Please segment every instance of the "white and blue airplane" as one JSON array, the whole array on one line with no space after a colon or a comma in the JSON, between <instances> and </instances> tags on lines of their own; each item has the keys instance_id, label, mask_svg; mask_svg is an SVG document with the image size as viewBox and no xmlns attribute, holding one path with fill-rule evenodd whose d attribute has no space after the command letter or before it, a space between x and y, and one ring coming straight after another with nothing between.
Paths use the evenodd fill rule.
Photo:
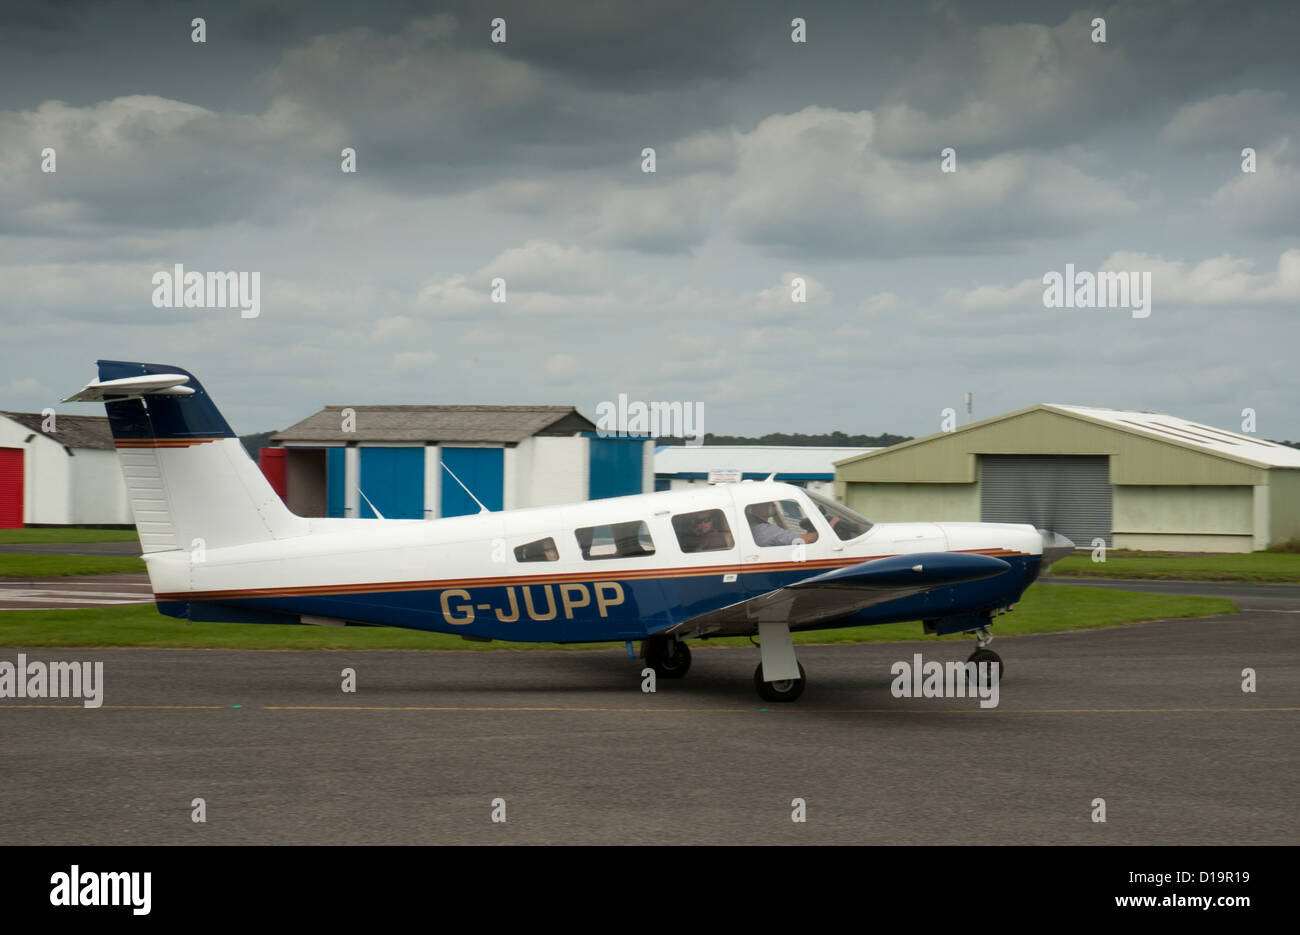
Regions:
<instances>
[{"instance_id":1,"label":"white and blue airplane","mask_svg":"<svg viewBox=\"0 0 1300 935\"><path fill-rule=\"evenodd\" d=\"M548 642L639 642L644 663L663 678L681 678L692 664L687 639L757 635L761 657L753 681L763 700L789 702L801 696L806 682L790 633L922 619L926 633L974 632L978 646L968 661L1003 665L988 645L993 618L1011 607L1048 564L1074 549L1068 538L1027 525L976 523L874 523L841 504L788 484L755 481L431 520L305 518L288 511L193 374L171 365L100 360L99 378L63 402L102 401L106 407L157 606L163 614L194 621L383 625L459 635L467 639Z\"/></svg>"}]
</instances>

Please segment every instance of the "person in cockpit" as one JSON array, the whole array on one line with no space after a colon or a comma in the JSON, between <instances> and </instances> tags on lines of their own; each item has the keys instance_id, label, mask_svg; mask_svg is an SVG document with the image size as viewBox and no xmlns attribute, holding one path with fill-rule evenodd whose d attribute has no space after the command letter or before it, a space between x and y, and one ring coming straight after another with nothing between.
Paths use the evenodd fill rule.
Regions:
<instances>
[{"instance_id":1,"label":"person in cockpit","mask_svg":"<svg viewBox=\"0 0 1300 935\"><path fill-rule=\"evenodd\" d=\"M757 545L762 546L771 546L788 545L798 541L809 543L816 541L819 535L814 530L801 534L772 522L770 511L773 504L751 504L745 508L745 514Z\"/></svg>"}]
</instances>

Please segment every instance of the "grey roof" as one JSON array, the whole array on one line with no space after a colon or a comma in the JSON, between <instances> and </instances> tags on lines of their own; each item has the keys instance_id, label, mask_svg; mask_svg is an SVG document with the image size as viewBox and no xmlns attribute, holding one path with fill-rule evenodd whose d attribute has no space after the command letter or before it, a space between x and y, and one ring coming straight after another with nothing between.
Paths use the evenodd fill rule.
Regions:
<instances>
[{"instance_id":1,"label":"grey roof","mask_svg":"<svg viewBox=\"0 0 1300 935\"><path fill-rule=\"evenodd\" d=\"M397 441L420 442L488 442L515 443L536 435L568 435L596 430L596 426L569 406L403 405L331 406L272 436L272 443ZM355 410L355 432L342 432L343 411L346 407Z\"/></svg>"},{"instance_id":2,"label":"grey roof","mask_svg":"<svg viewBox=\"0 0 1300 935\"><path fill-rule=\"evenodd\" d=\"M0 415L16 422L33 432L47 437L68 448L99 449L113 450L115 445L107 417L94 416L55 414L54 432L45 432L42 427L44 416L38 413L23 413L0 411Z\"/></svg>"}]
</instances>

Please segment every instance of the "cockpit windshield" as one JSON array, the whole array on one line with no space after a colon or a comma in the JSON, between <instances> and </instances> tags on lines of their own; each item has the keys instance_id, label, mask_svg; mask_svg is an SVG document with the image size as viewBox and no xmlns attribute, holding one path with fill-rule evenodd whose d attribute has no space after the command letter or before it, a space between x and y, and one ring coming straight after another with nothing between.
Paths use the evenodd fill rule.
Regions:
<instances>
[{"instance_id":1,"label":"cockpit windshield","mask_svg":"<svg viewBox=\"0 0 1300 935\"><path fill-rule=\"evenodd\" d=\"M857 538L870 530L873 525L871 521L843 505L811 491L805 491L807 495L817 507L840 539L846 541Z\"/></svg>"}]
</instances>

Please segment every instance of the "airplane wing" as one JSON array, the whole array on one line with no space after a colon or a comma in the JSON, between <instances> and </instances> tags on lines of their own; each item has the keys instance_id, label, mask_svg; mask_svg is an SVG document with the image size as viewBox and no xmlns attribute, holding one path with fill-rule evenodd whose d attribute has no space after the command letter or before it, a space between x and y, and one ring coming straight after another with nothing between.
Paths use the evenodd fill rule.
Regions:
<instances>
[{"instance_id":1,"label":"airplane wing","mask_svg":"<svg viewBox=\"0 0 1300 935\"><path fill-rule=\"evenodd\" d=\"M1008 571L1011 566L1001 559L980 554L937 552L894 556L873 560L815 575L782 588L685 620L661 632L680 639L703 636L746 635L756 633L759 621L787 621L791 630L810 629L868 607L950 585L992 577Z\"/></svg>"}]
</instances>

